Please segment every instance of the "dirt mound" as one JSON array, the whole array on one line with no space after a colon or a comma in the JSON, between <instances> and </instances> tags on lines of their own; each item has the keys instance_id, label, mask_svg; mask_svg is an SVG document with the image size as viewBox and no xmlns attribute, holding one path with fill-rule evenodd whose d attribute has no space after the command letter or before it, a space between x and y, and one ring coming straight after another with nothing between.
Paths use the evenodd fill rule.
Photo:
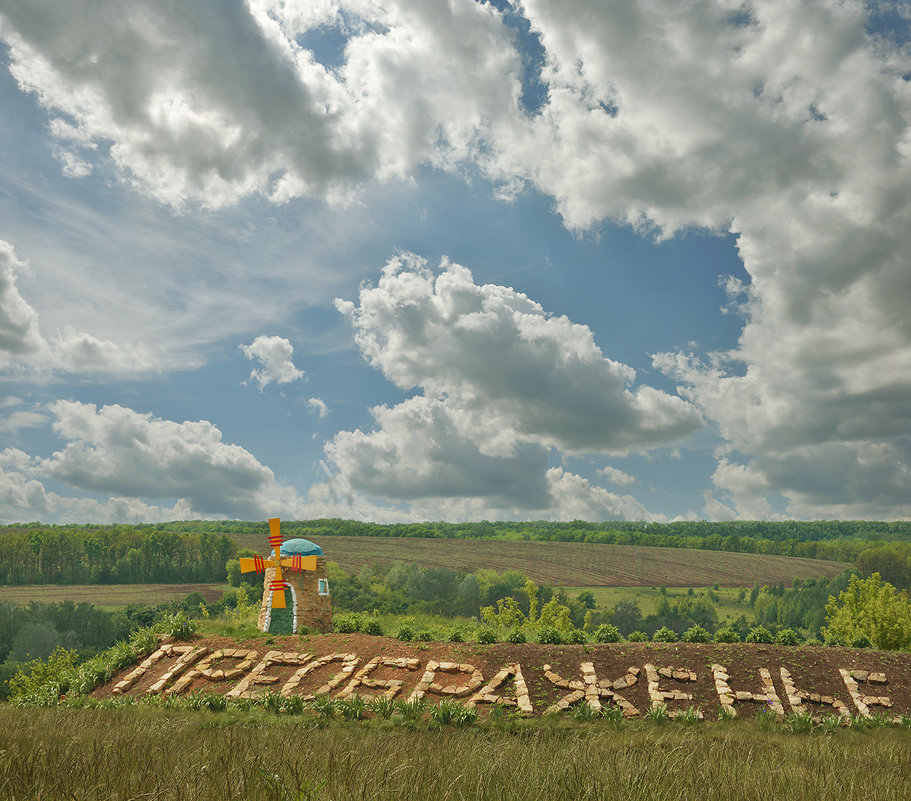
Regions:
<instances>
[{"instance_id":1,"label":"dirt mound","mask_svg":"<svg viewBox=\"0 0 911 801\"><path fill-rule=\"evenodd\" d=\"M342 699L357 694L363 698L424 699L432 704L449 697L483 710L500 703L532 716L584 704L596 707L620 707L627 716L643 715L653 704L664 704L672 715L692 707L712 719L725 707L746 718L765 708L781 714L805 711L815 716L885 714L894 719L911 714L911 654L815 646L797 647L745 644L631 643L577 645L432 643L406 643L395 639L358 634L329 634L298 637L260 637L241 642L221 638L196 640L186 643L168 642L94 691L94 697L135 696L158 693L183 695L199 690L241 699L269 692L310 697L326 694Z\"/></svg>"}]
</instances>

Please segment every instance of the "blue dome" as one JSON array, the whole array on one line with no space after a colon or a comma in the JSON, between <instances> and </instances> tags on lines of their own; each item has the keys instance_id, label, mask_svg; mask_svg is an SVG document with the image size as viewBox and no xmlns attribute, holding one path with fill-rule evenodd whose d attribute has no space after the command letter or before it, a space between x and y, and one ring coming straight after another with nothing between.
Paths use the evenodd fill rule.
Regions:
<instances>
[{"instance_id":1,"label":"blue dome","mask_svg":"<svg viewBox=\"0 0 911 801\"><path fill-rule=\"evenodd\" d=\"M300 538L294 538L283 542L280 548L281 555L286 556L291 556L297 554L304 556L315 555L324 555L321 547L306 539Z\"/></svg>"}]
</instances>

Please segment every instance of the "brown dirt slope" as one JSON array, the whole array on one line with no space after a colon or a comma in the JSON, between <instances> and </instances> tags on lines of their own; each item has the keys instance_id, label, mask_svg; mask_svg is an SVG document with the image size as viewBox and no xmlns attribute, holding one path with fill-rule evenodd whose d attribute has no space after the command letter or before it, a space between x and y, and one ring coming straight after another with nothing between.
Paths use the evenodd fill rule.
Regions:
<instances>
[{"instance_id":1,"label":"brown dirt slope","mask_svg":"<svg viewBox=\"0 0 911 801\"><path fill-rule=\"evenodd\" d=\"M488 567L500 572L510 569L519 570L540 584L559 586L710 586L716 583L726 586L752 586L755 581L765 584L790 583L795 579L837 575L850 565L845 563L794 557L669 548L564 542L442 539L339 536L322 536L317 539L328 560L337 562L345 571L356 572L366 565L399 561L416 563L424 567L447 567L468 572ZM261 551L266 547L263 537L237 539L239 545Z\"/></svg>"},{"instance_id":2,"label":"brown dirt slope","mask_svg":"<svg viewBox=\"0 0 911 801\"><path fill-rule=\"evenodd\" d=\"M160 687L165 693L184 694L198 690L229 695L252 675L258 678L246 686L249 695L280 691L307 696L326 692L335 697L354 691L366 699L384 693L405 700L423 686L429 703L448 697L464 702L475 699L483 714L495 696L516 702L516 676L506 676L498 687L489 688L487 702L475 696L507 666L520 665L533 715L539 715L562 699L576 705L594 697L603 706L628 704L643 715L657 692L669 694L663 697L672 714L694 705L707 718L717 718L721 701L716 664L724 667L737 715L751 718L775 696L784 713L805 710L817 717L837 712L840 704L849 714L911 715L911 654L817 646L791 647L746 644L628 643L555 646L536 644L405 643L395 639L358 634L329 634L298 637L258 637L241 643L222 639L199 639L187 644L198 650L182 671L177 661L186 658L177 650L162 655L139 677L130 666L94 692L95 697L108 697L130 673L134 682L121 691L137 697L151 691L171 670L171 677ZM762 684L763 669L773 684L771 695ZM286 687L296 673L300 677L293 690ZM583 691L587 685L603 688L601 693ZM350 685L353 679L362 682L355 688ZM364 672L372 660L376 666Z\"/></svg>"}]
</instances>

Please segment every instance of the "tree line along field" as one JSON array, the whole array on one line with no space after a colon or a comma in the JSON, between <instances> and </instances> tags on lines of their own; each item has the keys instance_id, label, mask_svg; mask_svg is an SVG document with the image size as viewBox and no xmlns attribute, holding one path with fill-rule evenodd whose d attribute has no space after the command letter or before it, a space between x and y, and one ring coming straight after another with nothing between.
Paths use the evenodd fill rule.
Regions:
<instances>
[{"instance_id":1,"label":"tree line along field","mask_svg":"<svg viewBox=\"0 0 911 801\"><path fill-rule=\"evenodd\" d=\"M877 572L897 587L911 587L911 524L850 521L709 523L695 520L668 524L624 522L507 522L390 524L384 525L346 520L282 520L282 532L287 537L304 537L327 545L327 557L353 570L364 564L350 551L370 548L384 560L383 549L396 548L405 540L408 548L389 557L408 559L412 549L425 554L423 564L447 564L471 571L490 566L480 562L484 556L505 554L508 548L544 544L534 558L548 559L547 545L568 544L644 548L639 557L652 560L658 547L669 562L685 564L687 551L795 557L853 564L864 576ZM0 526L0 585L80 584L216 583L226 580L226 562L236 556L239 547L261 552L267 549L265 522L227 521L176 521L167 523L119 525L21 523ZM554 583L567 585L622 586L637 578L610 574L592 579L554 576ZM702 583L753 583L758 576L742 577L718 575L704 579ZM432 562L440 542L455 543L459 556ZM537 579L547 581L538 568L527 569L521 554L519 567ZM681 584L674 576L652 578L644 583ZM589 553L613 553L612 558L624 565L623 550L601 550ZM728 560L724 555L712 567L723 571ZM556 561L568 558L568 549ZM800 577L789 573L783 580Z\"/></svg>"},{"instance_id":2,"label":"tree line along field","mask_svg":"<svg viewBox=\"0 0 911 801\"><path fill-rule=\"evenodd\" d=\"M517 570L541 585L572 587L651 587L662 585L680 587L704 587L716 584L736 587L785 582L789 586L794 579L833 578L851 565L846 563L795 557L587 543L486 540L432 539L344 536L320 536L318 542L328 559L337 563L345 572L356 573L369 565L409 562L425 567L444 567L468 573L487 568L497 571ZM262 537L245 537L237 544L264 552Z\"/></svg>"}]
</instances>

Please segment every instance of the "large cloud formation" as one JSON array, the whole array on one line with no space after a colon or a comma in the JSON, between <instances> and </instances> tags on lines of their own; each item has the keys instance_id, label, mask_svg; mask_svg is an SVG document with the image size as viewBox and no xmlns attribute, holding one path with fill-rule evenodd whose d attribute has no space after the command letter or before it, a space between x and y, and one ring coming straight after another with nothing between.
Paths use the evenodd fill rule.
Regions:
<instances>
[{"instance_id":1,"label":"large cloud formation","mask_svg":"<svg viewBox=\"0 0 911 801\"><path fill-rule=\"evenodd\" d=\"M394 499L482 498L493 508L555 514L563 493L585 494L589 484L577 485L561 470L547 470L551 449L564 453L624 453L666 445L698 429L703 423L696 409L683 400L645 385L634 389L635 370L603 356L588 327L546 313L540 305L512 289L495 285L477 285L468 269L444 259L438 276L418 256L403 254L387 263L377 286L363 286L357 303L337 300L338 309L349 318L365 359L403 390L424 392L395 406L374 408L377 430L339 433L325 450L342 478L354 488L370 495ZM592 487L613 517L633 510L640 517L651 516L638 504Z\"/></svg>"},{"instance_id":2,"label":"large cloud formation","mask_svg":"<svg viewBox=\"0 0 911 801\"><path fill-rule=\"evenodd\" d=\"M420 163L451 165L465 159L477 145L478 132L499 109L512 107L518 88L519 60L494 8L472 2L438 3L410 0L383 3L361 0L337 4L262 0L220 6L217 12L155 0L137 0L127 11L116 1L80 0L63 6L50 0L26 4L4 3L1 33L10 47L13 76L56 114L50 130L60 140L65 169L77 176L90 170L98 149L106 152L131 183L178 209L191 202L218 208L255 192L280 201L312 193L341 200L367 178L408 178ZM298 40L323 26L334 28L347 38L343 64L334 69L320 63Z\"/></svg>"},{"instance_id":3,"label":"large cloud formation","mask_svg":"<svg viewBox=\"0 0 911 801\"><path fill-rule=\"evenodd\" d=\"M9 46L12 74L49 109L65 169L76 176L108 158L127 180L171 206L221 206L257 192L279 202L307 193L342 200L365 181L413 177L419 164L483 173L506 196L530 186L553 198L567 226L580 231L613 219L663 237L692 226L735 234L749 282L728 282L745 322L738 346L729 354L657 354L654 363L678 380L681 393L715 424L724 442L705 513L712 516L772 515L776 496L794 516L911 517L911 316L906 313L911 290L911 60L906 45L875 36L867 29L880 4L858 0L657 0L605 3L588 0L523 0L508 14L474 0L350 0L320 3L252 1L208 19L191 7L144 0L123 8L105 2L44 2L3 6L0 33ZM586 444L567 416L544 417L553 399L510 402L478 368L451 361L461 377L444 390L457 394L459 414L484 397L534 445L579 450ZM680 405L643 388L630 397L612 391L613 411L633 422L629 441L601 429L598 447L619 452L658 440L680 423ZM440 379L432 363L398 367L369 352L393 381L424 387L430 400L452 405L435 395ZM336 64L319 64L305 41L320 25L335 29L347 42ZM541 62L529 73L518 52L508 15L523 15L541 48ZM622 369L604 363L583 380L623 385ZM538 341L571 380L583 377L560 364L559 337ZM538 85L543 102L529 111L522 102L529 81ZM508 453L509 439L495 436L485 448L491 457ZM20 315L11 329L27 335L30 322ZM456 435L465 429L451 420L442 429ZM440 412L421 411L439 429ZM468 325L456 345L472 336Z\"/></svg>"},{"instance_id":4,"label":"large cloud formation","mask_svg":"<svg viewBox=\"0 0 911 801\"><path fill-rule=\"evenodd\" d=\"M40 463L42 474L78 489L122 496L161 499L181 499L198 514L234 516L243 519L258 519L269 506L286 507L296 496L294 492L279 485L270 469L261 464L243 447L222 442L221 430L205 420L178 423L155 418L118 405L97 408L93 405L70 401L59 401L50 405L54 431L67 441L65 447Z\"/></svg>"}]
</instances>

